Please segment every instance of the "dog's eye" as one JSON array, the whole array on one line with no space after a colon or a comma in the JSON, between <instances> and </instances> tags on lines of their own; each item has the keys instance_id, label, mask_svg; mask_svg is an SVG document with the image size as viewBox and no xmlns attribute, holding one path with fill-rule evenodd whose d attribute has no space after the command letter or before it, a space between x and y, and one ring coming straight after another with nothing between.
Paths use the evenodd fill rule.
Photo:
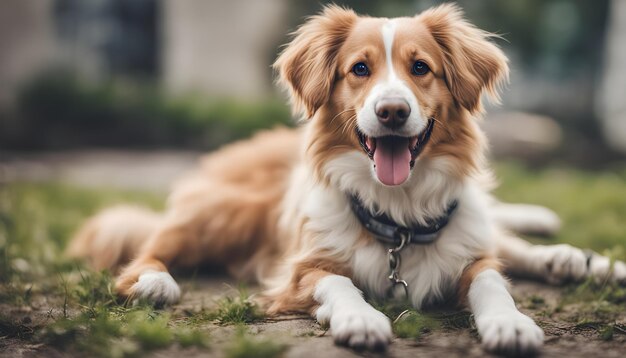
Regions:
<instances>
[{"instance_id":1,"label":"dog's eye","mask_svg":"<svg viewBox=\"0 0 626 358\"><path fill-rule=\"evenodd\" d=\"M412 72L414 75L421 76L427 74L430 70L429 66L424 62L422 61L417 61L413 64L412 68Z\"/></svg>"},{"instance_id":2,"label":"dog's eye","mask_svg":"<svg viewBox=\"0 0 626 358\"><path fill-rule=\"evenodd\" d=\"M366 64L361 62L359 62L353 66L352 71L356 76L365 76L369 75L369 70Z\"/></svg>"}]
</instances>

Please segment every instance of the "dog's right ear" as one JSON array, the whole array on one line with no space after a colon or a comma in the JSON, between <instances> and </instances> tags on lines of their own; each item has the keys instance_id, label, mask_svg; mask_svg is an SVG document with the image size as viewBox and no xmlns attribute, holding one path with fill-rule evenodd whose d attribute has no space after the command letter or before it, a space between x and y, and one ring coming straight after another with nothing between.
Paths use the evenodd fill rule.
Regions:
<instances>
[{"instance_id":1,"label":"dog's right ear","mask_svg":"<svg viewBox=\"0 0 626 358\"><path fill-rule=\"evenodd\" d=\"M325 7L321 14L312 17L295 32L295 36L278 58L273 66L278 73L278 82L289 91L294 113L302 114L307 118L311 118L319 108L329 100L333 85L335 81L337 62L337 53L348 35L357 18L356 14L351 10L345 9L335 5Z\"/></svg>"}]
</instances>

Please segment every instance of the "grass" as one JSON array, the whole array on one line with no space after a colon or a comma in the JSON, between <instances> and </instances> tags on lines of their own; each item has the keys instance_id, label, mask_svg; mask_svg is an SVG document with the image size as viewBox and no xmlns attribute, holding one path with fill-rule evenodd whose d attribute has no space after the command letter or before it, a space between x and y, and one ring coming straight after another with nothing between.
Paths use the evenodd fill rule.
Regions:
<instances>
[{"instance_id":1,"label":"grass","mask_svg":"<svg viewBox=\"0 0 626 358\"><path fill-rule=\"evenodd\" d=\"M419 339L422 334L431 332L441 327L441 321L429 315L422 314L414 311L409 311L402 316L397 318L393 325L393 330L396 336L400 338L408 338Z\"/></svg>"},{"instance_id":2,"label":"grass","mask_svg":"<svg viewBox=\"0 0 626 358\"><path fill-rule=\"evenodd\" d=\"M262 316L242 289L239 295L218 301L215 308L183 317L172 311L158 311L146 306L126 307L117 302L112 290L111 276L106 272L93 272L74 262L63 259L61 254L69 238L80 223L100 208L122 202L134 202L156 209L161 209L163 198L155 194L129 191L81 189L53 183L26 184L16 183L0 187L0 319L0 336L36 343L46 343L61 351L76 352L90 356L131 356L176 345L185 348L210 349L206 324L239 326L232 342L223 353L230 357L252 356L271 357L279 356L286 349L284 345L254 337L245 329L245 325L261 320ZM515 164L508 163L497 165L497 173L502 185L496 191L497 196L505 201L534 203L548 206L561 214L564 227L557 237L541 243L565 242L592 249L619 259L626 259L626 231L622 225L626 213L626 168L591 173L573 169L562 168L534 171ZM599 339L610 340L626 331L622 321L618 320L626 302L626 289L591 281L584 284L565 286L563 300L553 307L540 295L530 296L526 308L542 311L545 318L568 322L574 331L593 331ZM417 339L430 331L471 328L471 318L467 313L431 312L424 313L410 310L398 318L407 306L379 306L394 322L396 336Z\"/></svg>"},{"instance_id":3,"label":"grass","mask_svg":"<svg viewBox=\"0 0 626 358\"><path fill-rule=\"evenodd\" d=\"M182 324L175 324L168 313L156 310L149 306L127 307L118 305L111 289L111 278L107 273L85 272L80 271L80 282L65 281L63 304L62 308L57 309L58 317L51 311L50 322L37 327L34 341L47 343L64 351L69 350L97 356L110 356L117 357L128 356L167 347L175 343L183 347L195 346L202 348L208 347L208 336L198 329Z\"/></svg>"},{"instance_id":4,"label":"grass","mask_svg":"<svg viewBox=\"0 0 626 358\"><path fill-rule=\"evenodd\" d=\"M375 301L371 302L374 307L382 312L392 321L394 334L400 338L407 338L417 340L427 333L442 329L449 330L464 329L468 329L472 327L471 317L469 313L464 311L447 311L447 310L423 312L413 309L408 301L388 301L383 303Z\"/></svg>"},{"instance_id":5,"label":"grass","mask_svg":"<svg viewBox=\"0 0 626 358\"><path fill-rule=\"evenodd\" d=\"M209 349L209 334L200 327L209 321L224 325L250 323L263 318L243 288L236 297L227 297L217 302L217 308L200 314L202 319L183 318L145 306L125 307L118 302L112 290L112 276L107 272L94 272L62 257L62 252L68 240L81 222L100 208L122 202L134 202L156 209L161 209L162 198L157 194L114 190L90 190L73 188L59 184L47 183L43 184L14 184L0 188L0 301L8 307L36 307L40 298L45 297L50 309L43 318L34 315L4 314L0 315L0 336L45 343L62 351L78 352L92 356L120 357L131 356L175 345L185 348L195 347L201 349Z\"/></svg>"},{"instance_id":6,"label":"grass","mask_svg":"<svg viewBox=\"0 0 626 358\"><path fill-rule=\"evenodd\" d=\"M256 322L262 319L263 315L254 302L250 300L246 291L244 288L240 288L238 297L226 297L217 302L217 307L213 314L213 319L223 325L234 324L244 324Z\"/></svg>"},{"instance_id":7,"label":"grass","mask_svg":"<svg viewBox=\"0 0 626 358\"><path fill-rule=\"evenodd\" d=\"M286 351L287 346L272 340L254 337L246 330L245 326L241 325L237 327L237 331L231 344L225 349L226 357L231 358L268 358L279 357Z\"/></svg>"},{"instance_id":8,"label":"grass","mask_svg":"<svg viewBox=\"0 0 626 358\"><path fill-rule=\"evenodd\" d=\"M550 243L557 242L568 243L581 248L588 248L615 258L626 259L626 231L624 227L624 218L626 218L626 167L598 172L588 172L564 168L556 168L538 171L531 171L520 165L508 163L497 166L498 179L502 185L494 191L500 199L511 202L523 202L544 205L556 211L563 221L562 229ZM541 240L533 240L539 243L546 243Z\"/></svg>"}]
</instances>

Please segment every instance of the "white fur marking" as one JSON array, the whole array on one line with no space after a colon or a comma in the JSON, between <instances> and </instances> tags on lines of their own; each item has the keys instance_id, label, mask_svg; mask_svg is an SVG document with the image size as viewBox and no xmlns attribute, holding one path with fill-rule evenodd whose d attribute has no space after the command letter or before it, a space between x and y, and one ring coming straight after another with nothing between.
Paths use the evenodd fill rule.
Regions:
<instances>
[{"instance_id":1,"label":"white fur marking","mask_svg":"<svg viewBox=\"0 0 626 358\"><path fill-rule=\"evenodd\" d=\"M396 25L396 20L389 20L382 26L381 31L386 54L387 76L374 86L368 95L363 105L357 112L357 122L358 126L363 133L371 137L379 137L389 135L398 135L406 137L413 137L418 135L426 128L427 120L423 115L416 97L407 84L398 77L393 66L392 54ZM409 105L411 112L406 122L401 128L391 129L384 126L378 121L375 111L375 105L381 98L396 97L406 100Z\"/></svg>"},{"instance_id":2,"label":"white fur marking","mask_svg":"<svg viewBox=\"0 0 626 358\"><path fill-rule=\"evenodd\" d=\"M558 284L568 281L580 281L588 277L592 278L597 282L603 282L607 280L626 285L626 264L621 261L615 261L611 266L611 259L593 252L589 258L587 252L567 244L547 245L533 245L519 238L502 236L498 239L501 252L508 262L509 269L519 275L531 275L553 284Z\"/></svg>"},{"instance_id":3,"label":"white fur marking","mask_svg":"<svg viewBox=\"0 0 626 358\"><path fill-rule=\"evenodd\" d=\"M626 263L625 263L621 261L615 261L613 266L613 270L612 277L613 281L618 283L622 285L626 285Z\"/></svg>"},{"instance_id":4,"label":"white fur marking","mask_svg":"<svg viewBox=\"0 0 626 358\"><path fill-rule=\"evenodd\" d=\"M389 319L382 313L376 310L363 299L362 294L347 277L336 275L330 275L318 281L314 294L314 298L320 305L316 313L317 320L321 323L329 323L332 335L336 343L343 344L353 347L366 347L370 349L387 346L392 337L392 331Z\"/></svg>"},{"instance_id":5,"label":"white fur marking","mask_svg":"<svg viewBox=\"0 0 626 358\"><path fill-rule=\"evenodd\" d=\"M307 229L317 233L315 247L327 250L335 257L348 263L354 273L353 282L371 296L384 298L390 284L387 278L389 266L385 247L373 239L366 245L359 244L362 227L351 211L344 192L356 193L369 210L377 208L391 216L394 221L403 224L414 222L425 223L426 219L442 215L448 203L454 199L459 199L459 206L438 240L432 245L411 245L402 252L402 278L408 281L411 301L416 309L427 303L434 303L447 297L455 291L457 282L467 264L493 247L493 231L488 212L488 197L472 180L458 181L453 174L454 166L442 158L416 162L415 173L402 185L397 187L382 186L373 181L367 165L369 159L355 151L334 157L325 164L324 173L333 185L326 187L311 182L303 191L302 185L293 189L302 193L301 202L307 203L303 207L302 215L308 217Z\"/></svg>"},{"instance_id":6,"label":"white fur marking","mask_svg":"<svg viewBox=\"0 0 626 358\"><path fill-rule=\"evenodd\" d=\"M181 292L179 287L171 275L166 272L159 272L150 270L142 273L139 277L137 282L133 285L131 290L136 297L145 299L158 304L171 304L177 302L180 298Z\"/></svg>"},{"instance_id":7,"label":"white fur marking","mask_svg":"<svg viewBox=\"0 0 626 358\"><path fill-rule=\"evenodd\" d=\"M624 285L626 282L626 265L624 262L617 260L611 266L611 260L607 257L594 253L589 263L588 275L589 275L598 283L604 282L608 279L609 281Z\"/></svg>"},{"instance_id":8,"label":"white fur marking","mask_svg":"<svg viewBox=\"0 0 626 358\"><path fill-rule=\"evenodd\" d=\"M395 35L396 23L394 20L390 20L384 24L382 28L382 33L386 56L386 60L388 69L388 81L391 82L397 79L392 59L392 52L394 36Z\"/></svg>"},{"instance_id":9,"label":"white fur marking","mask_svg":"<svg viewBox=\"0 0 626 358\"><path fill-rule=\"evenodd\" d=\"M492 211L495 220L503 227L518 233L544 235L553 235L560 229L561 223L558 215L551 210L547 208L539 206L526 204L518 204L496 203Z\"/></svg>"},{"instance_id":10,"label":"white fur marking","mask_svg":"<svg viewBox=\"0 0 626 358\"><path fill-rule=\"evenodd\" d=\"M541 245L531 246L530 252L533 258L529 261L536 266L537 274L546 279L548 283L557 284L570 280L577 281L584 279L587 271L587 257L583 251L568 244L560 244L547 246Z\"/></svg>"},{"instance_id":11,"label":"white fur marking","mask_svg":"<svg viewBox=\"0 0 626 358\"><path fill-rule=\"evenodd\" d=\"M477 328L482 340L483 345L487 350L504 353L522 355L537 352L543 344L544 334L532 319L518 311L512 298L507 289L507 283L499 273L491 268L477 275L471 285L468 295L469 304L474 316Z\"/></svg>"}]
</instances>

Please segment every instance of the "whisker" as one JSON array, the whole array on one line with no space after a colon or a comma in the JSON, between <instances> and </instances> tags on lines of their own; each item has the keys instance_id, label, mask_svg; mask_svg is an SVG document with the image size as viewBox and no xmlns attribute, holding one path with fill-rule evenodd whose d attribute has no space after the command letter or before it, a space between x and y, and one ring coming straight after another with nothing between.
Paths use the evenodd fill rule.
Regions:
<instances>
[{"instance_id":1,"label":"whisker","mask_svg":"<svg viewBox=\"0 0 626 358\"><path fill-rule=\"evenodd\" d=\"M448 127L443 124L444 123L440 121L434 117L429 117L432 118L434 122L439 124L450 136L451 134L451 133Z\"/></svg>"},{"instance_id":2,"label":"whisker","mask_svg":"<svg viewBox=\"0 0 626 358\"><path fill-rule=\"evenodd\" d=\"M357 115L356 113L350 117L345 123L343 127L343 131L342 134L350 133L349 132L349 131L352 126L354 120L356 119Z\"/></svg>"},{"instance_id":3,"label":"whisker","mask_svg":"<svg viewBox=\"0 0 626 358\"><path fill-rule=\"evenodd\" d=\"M350 111L354 111L354 109L353 108L349 108L345 110L340 112L333 117L330 121L329 123L332 124L335 119L341 115L345 113Z\"/></svg>"},{"instance_id":4,"label":"whisker","mask_svg":"<svg viewBox=\"0 0 626 358\"><path fill-rule=\"evenodd\" d=\"M353 119L357 118L356 117L356 112L355 114L351 116L343 123L339 129L341 134L344 135L344 134L348 133L349 129L353 123Z\"/></svg>"}]
</instances>

